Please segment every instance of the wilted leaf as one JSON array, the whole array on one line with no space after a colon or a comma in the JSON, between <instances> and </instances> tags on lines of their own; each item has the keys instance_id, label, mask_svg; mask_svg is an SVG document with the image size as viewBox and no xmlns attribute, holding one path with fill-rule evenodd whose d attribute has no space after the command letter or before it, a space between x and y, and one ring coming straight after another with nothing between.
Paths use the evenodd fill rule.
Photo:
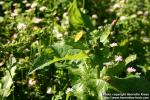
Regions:
<instances>
[{"instance_id":1,"label":"wilted leaf","mask_svg":"<svg viewBox=\"0 0 150 100\"><path fill-rule=\"evenodd\" d=\"M82 37L83 33L83 31L78 32L75 36L75 42L79 41Z\"/></svg>"}]
</instances>

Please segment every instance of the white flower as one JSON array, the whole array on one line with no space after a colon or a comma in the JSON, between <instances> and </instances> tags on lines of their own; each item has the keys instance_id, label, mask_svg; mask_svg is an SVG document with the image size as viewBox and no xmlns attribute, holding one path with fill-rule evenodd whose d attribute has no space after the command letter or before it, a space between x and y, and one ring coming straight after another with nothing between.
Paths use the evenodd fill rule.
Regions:
<instances>
[{"instance_id":1,"label":"white flower","mask_svg":"<svg viewBox=\"0 0 150 100\"><path fill-rule=\"evenodd\" d=\"M28 84L30 86L32 86L36 84L36 80L32 79L29 79Z\"/></svg>"},{"instance_id":2,"label":"white flower","mask_svg":"<svg viewBox=\"0 0 150 100\"><path fill-rule=\"evenodd\" d=\"M26 12L29 13L33 11L33 9L27 9Z\"/></svg>"},{"instance_id":3,"label":"white flower","mask_svg":"<svg viewBox=\"0 0 150 100\"><path fill-rule=\"evenodd\" d=\"M110 47L114 47L118 46L118 44L114 42L110 44Z\"/></svg>"},{"instance_id":4,"label":"white flower","mask_svg":"<svg viewBox=\"0 0 150 100\"><path fill-rule=\"evenodd\" d=\"M25 3L23 4L27 3L27 0L25 0L21 2Z\"/></svg>"},{"instance_id":5,"label":"white flower","mask_svg":"<svg viewBox=\"0 0 150 100\"><path fill-rule=\"evenodd\" d=\"M138 10L137 15L143 15L143 11L139 11Z\"/></svg>"},{"instance_id":6,"label":"white flower","mask_svg":"<svg viewBox=\"0 0 150 100\"><path fill-rule=\"evenodd\" d=\"M64 18L67 17L68 13L66 11L63 15Z\"/></svg>"},{"instance_id":7,"label":"white flower","mask_svg":"<svg viewBox=\"0 0 150 100\"><path fill-rule=\"evenodd\" d=\"M148 37L144 37L143 40L145 43L148 43L150 40Z\"/></svg>"},{"instance_id":8,"label":"white flower","mask_svg":"<svg viewBox=\"0 0 150 100\"><path fill-rule=\"evenodd\" d=\"M33 18L33 22L35 23L39 23L43 20L40 18Z\"/></svg>"},{"instance_id":9,"label":"white flower","mask_svg":"<svg viewBox=\"0 0 150 100\"><path fill-rule=\"evenodd\" d=\"M43 6L39 8L40 11L44 11L48 8L45 6Z\"/></svg>"},{"instance_id":10,"label":"white flower","mask_svg":"<svg viewBox=\"0 0 150 100\"><path fill-rule=\"evenodd\" d=\"M126 20L128 18L125 16L121 16L120 19L122 21Z\"/></svg>"},{"instance_id":11,"label":"white flower","mask_svg":"<svg viewBox=\"0 0 150 100\"><path fill-rule=\"evenodd\" d=\"M138 15L134 14L129 17L133 18L136 18L137 16Z\"/></svg>"},{"instance_id":12,"label":"white flower","mask_svg":"<svg viewBox=\"0 0 150 100\"><path fill-rule=\"evenodd\" d=\"M102 29L103 27L102 26L98 26L98 29Z\"/></svg>"},{"instance_id":13,"label":"white flower","mask_svg":"<svg viewBox=\"0 0 150 100\"><path fill-rule=\"evenodd\" d=\"M67 87L66 94L73 92L73 89L72 88L68 88Z\"/></svg>"},{"instance_id":14,"label":"white flower","mask_svg":"<svg viewBox=\"0 0 150 100\"><path fill-rule=\"evenodd\" d=\"M92 19L97 19L99 17L95 14L93 14L92 17Z\"/></svg>"},{"instance_id":15,"label":"white flower","mask_svg":"<svg viewBox=\"0 0 150 100\"><path fill-rule=\"evenodd\" d=\"M68 35L68 32L65 32L64 35Z\"/></svg>"},{"instance_id":16,"label":"white flower","mask_svg":"<svg viewBox=\"0 0 150 100\"><path fill-rule=\"evenodd\" d=\"M32 5L29 3L28 3L24 6L29 7Z\"/></svg>"},{"instance_id":17,"label":"white flower","mask_svg":"<svg viewBox=\"0 0 150 100\"><path fill-rule=\"evenodd\" d=\"M31 4L31 8L33 8L37 7L38 4L35 2Z\"/></svg>"},{"instance_id":18,"label":"white flower","mask_svg":"<svg viewBox=\"0 0 150 100\"><path fill-rule=\"evenodd\" d=\"M9 14L9 11L5 11L4 13L5 15Z\"/></svg>"},{"instance_id":19,"label":"white flower","mask_svg":"<svg viewBox=\"0 0 150 100\"><path fill-rule=\"evenodd\" d=\"M23 23L18 23L17 28L18 30L22 30L26 29L26 25Z\"/></svg>"},{"instance_id":20,"label":"white flower","mask_svg":"<svg viewBox=\"0 0 150 100\"><path fill-rule=\"evenodd\" d=\"M0 5L3 5L4 3L4 1L0 1Z\"/></svg>"},{"instance_id":21,"label":"white flower","mask_svg":"<svg viewBox=\"0 0 150 100\"><path fill-rule=\"evenodd\" d=\"M52 92L52 88L50 87L49 86L46 92L48 94L54 94Z\"/></svg>"},{"instance_id":22,"label":"white flower","mask_svg":"<svg viewBox=\"0 0 150 100\"><path fill-rule=\"evenodd\" d=\"M128 73L135 72L136 72L136 69L132 67L128 67L127 70Z\"/></svg>"},{"instance_id":23,"label":"white flower","mask_svg":"<svg viewBox=\"0 0 150 100\"><path fill-rule=\"evenodd\" d=\"M62 37L63 36L62 33L58 32L57 31L56 36L57 39Z\"/></svg>"},{"instance_id":24,"label":"white flower","mask_svg":"<svg viewBox=\"0 0 150 100\"><path fill-rule=\"evenodd\" d=\"M113 62L106 62L104 63L103 64L103 65L108 66L110 66L114 64Z\"/></svg>"},{"instance_id":25,"label":"white flower","mask_svg":"<svg viewBox=\"0 0 150 100\"><path fill-rule=\"evenodd\" d=\"M18 5L18 3L14 3L13 6L17 7Z\"/></svg>"},{"instance_id":26,"label":"white flower","mask_svg":"<svg viewBox=\"0 0 150 100\"><path fill-rule=\"evenodd\" d=\"M144 16L148 16L149 14L148 10L147 12L146 10L144 13Z\"/></svg>"},{"instance_id":27,"label":"white flower","mask_svg":"<svg viewBox=\"0 0 150 100\"><path fill-rule=\"evenodd\" d=\"M18 16L18 13L14 12L16 13L11 13L12 18L13 17Z\"/></svg>"},{"instance_id":28,"label":"white flower","mask_svg":"<svg viewBox=\"0 0 150 100\"><path fill-rule=\"evenodd\" d=\"M116 4L112 6L114 7L112 8L116 9L121 8L121 5L120 4Z\"/></svg>"},{"instance_id":29,"label":"white flower","mask_svg":"<svg viewBox=\"0 0 150 100\"><path fill-rule=\"evenodd\" d=\"M122 56L118 55L120 56L115 56L115 61L117 61L118 62L123 60Z\"/></svg>"},{"instance_id":30,"label":"white flower","mask_svg":"<svg viewBox=\"0 0 150 100\"><path fill-rule=\"evenodd\" d=\"M60 21L60 18L56 16L57 17L55 17L57 21Z\"/></svg>"},{"instance_id":31,"label":"white flower","mask_svg":"<svg viewBox=\"0 0 150 100\"><path fill-rule=\"evenodd\" d=\"M38 28L40 27L35 26L31 29L36 30L40 29Z\"/></svg>"},{"instance_id":32,"label":"white flower","mask_svg":"<svg viewBox=\"0 0 150 100\"><path fill-rule=\"evenodd\" d=\"M11 15L12 17L17 16L18 16L18 14L20 10L21 9L14 9L13 13L11 13Z\"/></svg>"}]
</instances>

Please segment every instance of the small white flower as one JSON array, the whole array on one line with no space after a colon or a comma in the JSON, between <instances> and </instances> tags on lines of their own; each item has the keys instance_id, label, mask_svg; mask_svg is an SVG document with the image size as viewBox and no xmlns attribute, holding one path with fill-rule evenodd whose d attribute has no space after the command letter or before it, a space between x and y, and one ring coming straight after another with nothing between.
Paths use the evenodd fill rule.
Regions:
<instances>
[{"instance_id":1,"label":"small white flower","mask_svg":"<svg viewBox=\"0 0 150 100\"><path fill-rule=\"evenodd\" d=\"M17 38L17 34L13 34L12 38L15 39Z\"/></svg>"},{"instance_id":2,"label":"small white flower","mask_svg":"<svg viewBox=\"0 0 150 100\"><path fill-rule=\"evenodd\" d=\"M97 19L99 17L95 14L93 14L92 17L92 19Z\"/></svg>"},{"instance_id":3,"label":"small white flower","mask_svg":"<svg viewBox=\"0 0 150 100\"><path fill-rule=\"evenodd\" d=\"M143 40L145 43L148 43L150 40L148 37L144 37Z\"/></svg>"},{"instance_id":4,"label":"small white flower","mask_svg":"<svg viewBox=\"0 0 150 100\"><path fill-rule=\"evenodd\" d=\"M58 39L62 37L63 36L62 33L58 32L57 34L56 32L56 38Z\"/></svg>"},{"instance_id":5,"label":"small white flower","mask_svg":"<svg viewBox=\"0 0 150 100\"><path fill-rule=\"evenodd\" d=\"M122 7L121 6L120 4L117 4L113 5L113 7L114 9L118 9Z\"/></svg>"},{"instance_id":6,"label":"small white flower","mask_svg":"<svg viewBox=\"0 0 150 100\"><path fill-rule=\"evenodd\" d=\"M46 92L48 94L54 94L52 92L52 88L50 87L49 86Z\"/></svg>"},{"instance_id":7,"label":"small white flower","mask_svg":"<svg viewBox=\"0 0 150 100\"><path fill-rule=\"evenodd\" d=\"M98 26L98 29L102 29L103 27L102 26Z\"/></svg>"},{"instance_id":8,"label":"small white flower","mask_svg":"<svg viewBox=\"0 0 150 100\"><path fill-rule=\"evenodd\" d=\"M37 7L38 4L35 2L31 4L31 8L33 8Z\"/></svg>"},{"instance_id":9,"label":"small white flower","mask_svg":"<svg viewBox=\"0 0 150 100\"><path fill-rule=\"evenodd\" d=\"M114 42L110 44L110 47L114 47L118 46L118 44Z\"/></svg>"},{"instance_id":10,"label":"small white flower","mask_svg":"<svg viewBox=\"0 0 150 100\"><path fill-rule=\"evenodd\" d=\"M39 8L40 11L44 11L48 8L45 6L43 6Z\"/></svg>"},{"instance_id":11,"label":"small white flower","mask_svg":"<svg viewBox=\"0 0 150 100\"><path fill-rule=\"evenodd\" d=\"M148 16L149 14L148 10L147 12L146 10L144 13L144 16Z\"/></svg>"},{"instance_id":12,"label":"small white flower","mask_svg":"<svg viewBox=\"0 0 150 100\"><path fill-rule=\"evenodd\" d=\"M64 35L68 35L68 32L65 32Z\"/></svg>"},{"instance_id":13,"label":"small white flower","mask_svg":"<svg viewBox=\"0 0 150 100\"><path fill-rule=\"evenodd\" d=\"M60 21L60 18L56 16L57 17L55 17L57 21Z\"/></svg>"},{"instance_id":14,"label":"small white flower","mask_svg":"<svg viewBox=\"0 0 150 100\"><path fill-rule=\"evenodd\" d=\"M33 11L33 9L30 9L26 10L27 13L29 13Z\"/></svg>"},{"instance_id":15,"label":"small white flower","mask_svg":"<svg viewBox=\"0 0 150 100\"><path fill-rule=\"evenodd\" d=\"M0 5L3 5L4 3L4 1L0 1Z\"/></svg>"},{"instance_id":16,"label":"small white flower","mask_svg":"<svg viewBox=\"0 0 150 100\"><path fill-rule=\"evenodd\" d=\"M117 61L118 62L123 60L122 56L118 55L120 56L115 56L115 61Z\"/></svg>"},{"instance_id":17,"label":"small white flower","mask_svg":"<svg viewBox=\"0 0 150 100\"><path fill-rule=\"evenodd\" d=\"M143 15L143 11L139 11L138 10L137 15Z\"/></svg>"},{"instance_id":18,"label":"small white flower","mask_svg":"<svg viewBox=\"0 0 150 100\"><path fill-rule=\"evenodd\" d=\"M35 23L39 23L43 20L40 18L33 18L33 22Z\"/></svg>"},{"instance_id":19,"label":"small white flower","mask_svg":"<svg viewBox=\"0 0 150 100\"><path fill-rule=\"evenodd\" d=\"M5 11L4 13L5 15L9 14L9 11Z\"/></svg>"},{"instance_id":20,"label":"small white flower","mask_svg":"<svg viewBox=\"0 0 150 100\"><path fill-rule=\"evenodd\" d=\"M28 52L31 51L27 48L23 50L26 52Z\"/></svg>"},{"instance_id":21,"label":"small white flower","mask_svg":"<svg viewBox=\"0 0 150 100\"><path fill-rule=\"evenodd\" d=\"M25 0L21 2L25 3L23 4L27 3L27 0Z\"/></svg>"},{"instance_id":22,"label":"small white flower","mask_svg":"<svg viewBox=\"0 0 150 100\"><path fill-rule=\"evenodd\" d=\"M18 6L18 3L14 3L13 6L16 6L14 7Z\"/></svg>"},{"instance_id":23,"label":"small white flower","mask_svg":"<svg viewBox=\"0 0 150 100\"><path fill-rule=\"evenodd\" d=\"M32 86L36 84L36 80L32 79L29 79L28 84L30 86Z\"/></svg>"},{"instance_id":24,"label":"small white flower","mask_svg":"<svg viewBox=\"0 0 150 100\"><path fill-rule=\"evenodd\" d=\"M32 5L29 3L28 3L24 6L29 7Z\"/></svg>"},{"instance_id":25,"label":"small white flower","mask_svg":"<svg viewBox=\"0 0 150 100\"><path fill-rule=\"evenodd\" d=\"M106 62L104 63L103 64L103 65L108 66L110 66L114 64L113 62Z\"/></svg>"},{"instance_id":26,"label":"small white flower","mask_svg":"<svg viewBox=\"0 0 150 100\"><path fill-rule=\"evenodd\" d=\"M133 18L136 18L137 16L138 15L134 14L129 17Z\"/></svg>"},{"instance_id":27,"label":"small white flower","mask_svg":"<svg viewBox=\"0 0 150 100\"><path fill-rule=\"evenodd\" d=\"M73 89L72 88L68 88L67 87L66 94L73 92Z\"/></svg>"},{"instance_id":28,"label":"small white flower","mask_svg":"<svg viewBox=\"0 0 150 100\"><path fill-rule=\"evenodd\" d=\"M66 11L63 15L64 18L67 17L68 13Z\"/></svg>"},{"instance_id":29,"label":"small white flower","mask_svg":"<svg viewBox=\"0 0 150 100\"><path fill-rule=\"evenodd\" d=\"M127 70L128 73L135 72L136 72L136 69L132 67L128 67Z\"/></svg>"},{"instance_id":30,"label":"small white flower","mask_svg":"<svg viewBox=\"0 0 150 100\"><path fill-rule=\"evenodd\" d=\"M12 14L11 12L11 17L19 16L18 15L18 13L17 12L13 12Z\"/></svg>"},{"instance_id":31,"label":"small white flower","mask_svg":"<svg viewBox=\"0 0 150 100\"><path fill-rule=\"evenodd\" d=\"M40 27L35 26L31 29L36 30L40 29L38 28Z\"/></svg>"},{"instance_id":32,"label":"small white flower","mask_svg":"<svg viewBox=\"0 0 150 100\"><path fill-rule=\"evenodd\" d=\"M122 21L126 20L128 18L125 16L121 16L120 19Z\"/></svg>"},{"instance_id":33,"label":"small white flower","mask_svg":"<svg viewBox=\"0 0 150 100\"><path fill-rule=\"evenodd\" d=\"M17 26L18 31L19 30L23 30L26 29L26 25L23 23L19 23Z\"/></svg>"}]
</instances>

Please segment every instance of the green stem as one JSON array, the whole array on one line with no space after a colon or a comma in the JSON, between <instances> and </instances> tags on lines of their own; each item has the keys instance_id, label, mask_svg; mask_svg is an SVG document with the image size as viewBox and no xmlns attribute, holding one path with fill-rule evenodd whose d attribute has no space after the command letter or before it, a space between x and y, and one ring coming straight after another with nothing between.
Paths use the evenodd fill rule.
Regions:
<instances>
[{"instance_id":1,"label":"green stem","mask_svg":"<svg viewBox=\"0 0 150 100\"><path fill-rule=\"evenodd\" d=\"M85 4L85 0L83 0L83 3L82 8L84 8Z\"/></svg>"},{"instance_id":2,"label":"green stem","mask_svg":"<svg viewBox=\"0 0 150 100\"><path fill-rule=\"evenodd\" d=\"M96 66L97 72L97 79L100 79L100 70L99 66Z\"/></svg>"}]
</instances>

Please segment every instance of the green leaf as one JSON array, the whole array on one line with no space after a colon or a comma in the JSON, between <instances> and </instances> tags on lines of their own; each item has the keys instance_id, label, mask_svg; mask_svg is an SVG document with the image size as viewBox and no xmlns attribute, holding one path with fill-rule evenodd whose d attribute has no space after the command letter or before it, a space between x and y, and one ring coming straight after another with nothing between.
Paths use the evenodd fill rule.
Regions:
<instances>
[{"instance_id":1,"label":"green leaf","mask_svg":"<svg viewBox=\"0 0 150 100\"><path fill-rule=\"evenodd\" d=\"M110 67L104 67L102 71L100 72L104 73L104 71L106 75L114 76L119 75L122 73L125 67L125 63L123 62L121 62L117 64Z\"/></svg>"},{"instance_id":2,"label":"green leaf","mask_svg":"<svg viewBox=\"0 0 150 100\"><path fill-rule=\"evenodd\" d=\"M138 76L139 77L135 76L129 76L131 77L121 78L115 77L111 77L109 82L112 86L125 93L140 93L145 92L150 93L150 82L143 78Z\"/></svg>"},{"instance_id":3,"label":"green leaf","mask_svg":"<svg viewBox=\"0 0 150 100\"><path fill-rule=\"evenodd\" d=\"M100 37L100 42L104 44L108 42L108 38L111 32L111 26L109 25L107 26L106 26L103 32Z\"/></svg>"},{"instance_id":4,"label":"green leaf","mask_svg":"<svg viewBox=\"0 0 150 100\"><path fill-rule=\"evenodd\" d=\"M73 0L72 4L71 4L69 9L68 12L69 19L70 23L74 28L78 28L84 25L84 24L80 11L77 6L77 0Z\"/></svg>"},{"instance_id":5,"label":"green leaf","mask_svg":"<svg viewBox=\"0 0 150 100\"><path fill-rule=\"evenodd\" d=\"M67 60L83 60L88 57L86 54L81 51L80 53L72 55L66 55L66 56L62 58L57 58L59 57L54 56L53 60L51 60L45 63L31 71L29 74L31 74L36 71L39 70L40 70L46 67L47 66L48 66L53 63L60 61Z\"/></svg>"},{"instance_id":6,"label":"green leaf","mask_svg":"<svg viewBox=\"0 0 150 100\"><path fill-rule=\"evenodd\" d=\"M135 60L136 60L136 55L132 55L128 56L125 60L125 65L126 65Z\"/></svg>"},{"instance_id":7,"label":"green leaf","mask_svg":"<svg viewBox=\"0 0 150 100\"><path fill-rule=\"evenodd\" d=\"M86 15L82 13L79 9L77 5L77 0L73 0L72 5L71 3L69 10L68 8L68 13L69 21L71 26L76 29L83 28L85 26L89 28L89 29L93 29L93 26L91 21L89 17L89 16Z\"/></svg>"},{"instance_id":8,"label":"green leaf","mask_svg":"<svg viewBox=\"0 0 150 100\"><path fill-rule=\"evenodd\" d=\"M103 67L103 70L102 68L101 73L103 73L104 76L106 74L112 76L121 75L121 74L124 70L125 69L127 64L135 60L136 60L136 55L131 55L129 56L124 60L126 61L123 61L113 65L114 66L107 67Z\"/></svg>"},{"instance_id":9,"label":"green leaf","mask_svg":"<svg viewBox=\"0 0 150 100\"><path fill-rule=\"evenodd\" d=\"M16 66L13 66L13 65L16 61L17 60L13 57L10 57L7 65L7 70L5 72L4 78L3 76L0 82L0 96L1 98L5 98L9 96L12 90L13 81L12 78L13 78L15 74Z\"/></svg>"}]
</instances>

